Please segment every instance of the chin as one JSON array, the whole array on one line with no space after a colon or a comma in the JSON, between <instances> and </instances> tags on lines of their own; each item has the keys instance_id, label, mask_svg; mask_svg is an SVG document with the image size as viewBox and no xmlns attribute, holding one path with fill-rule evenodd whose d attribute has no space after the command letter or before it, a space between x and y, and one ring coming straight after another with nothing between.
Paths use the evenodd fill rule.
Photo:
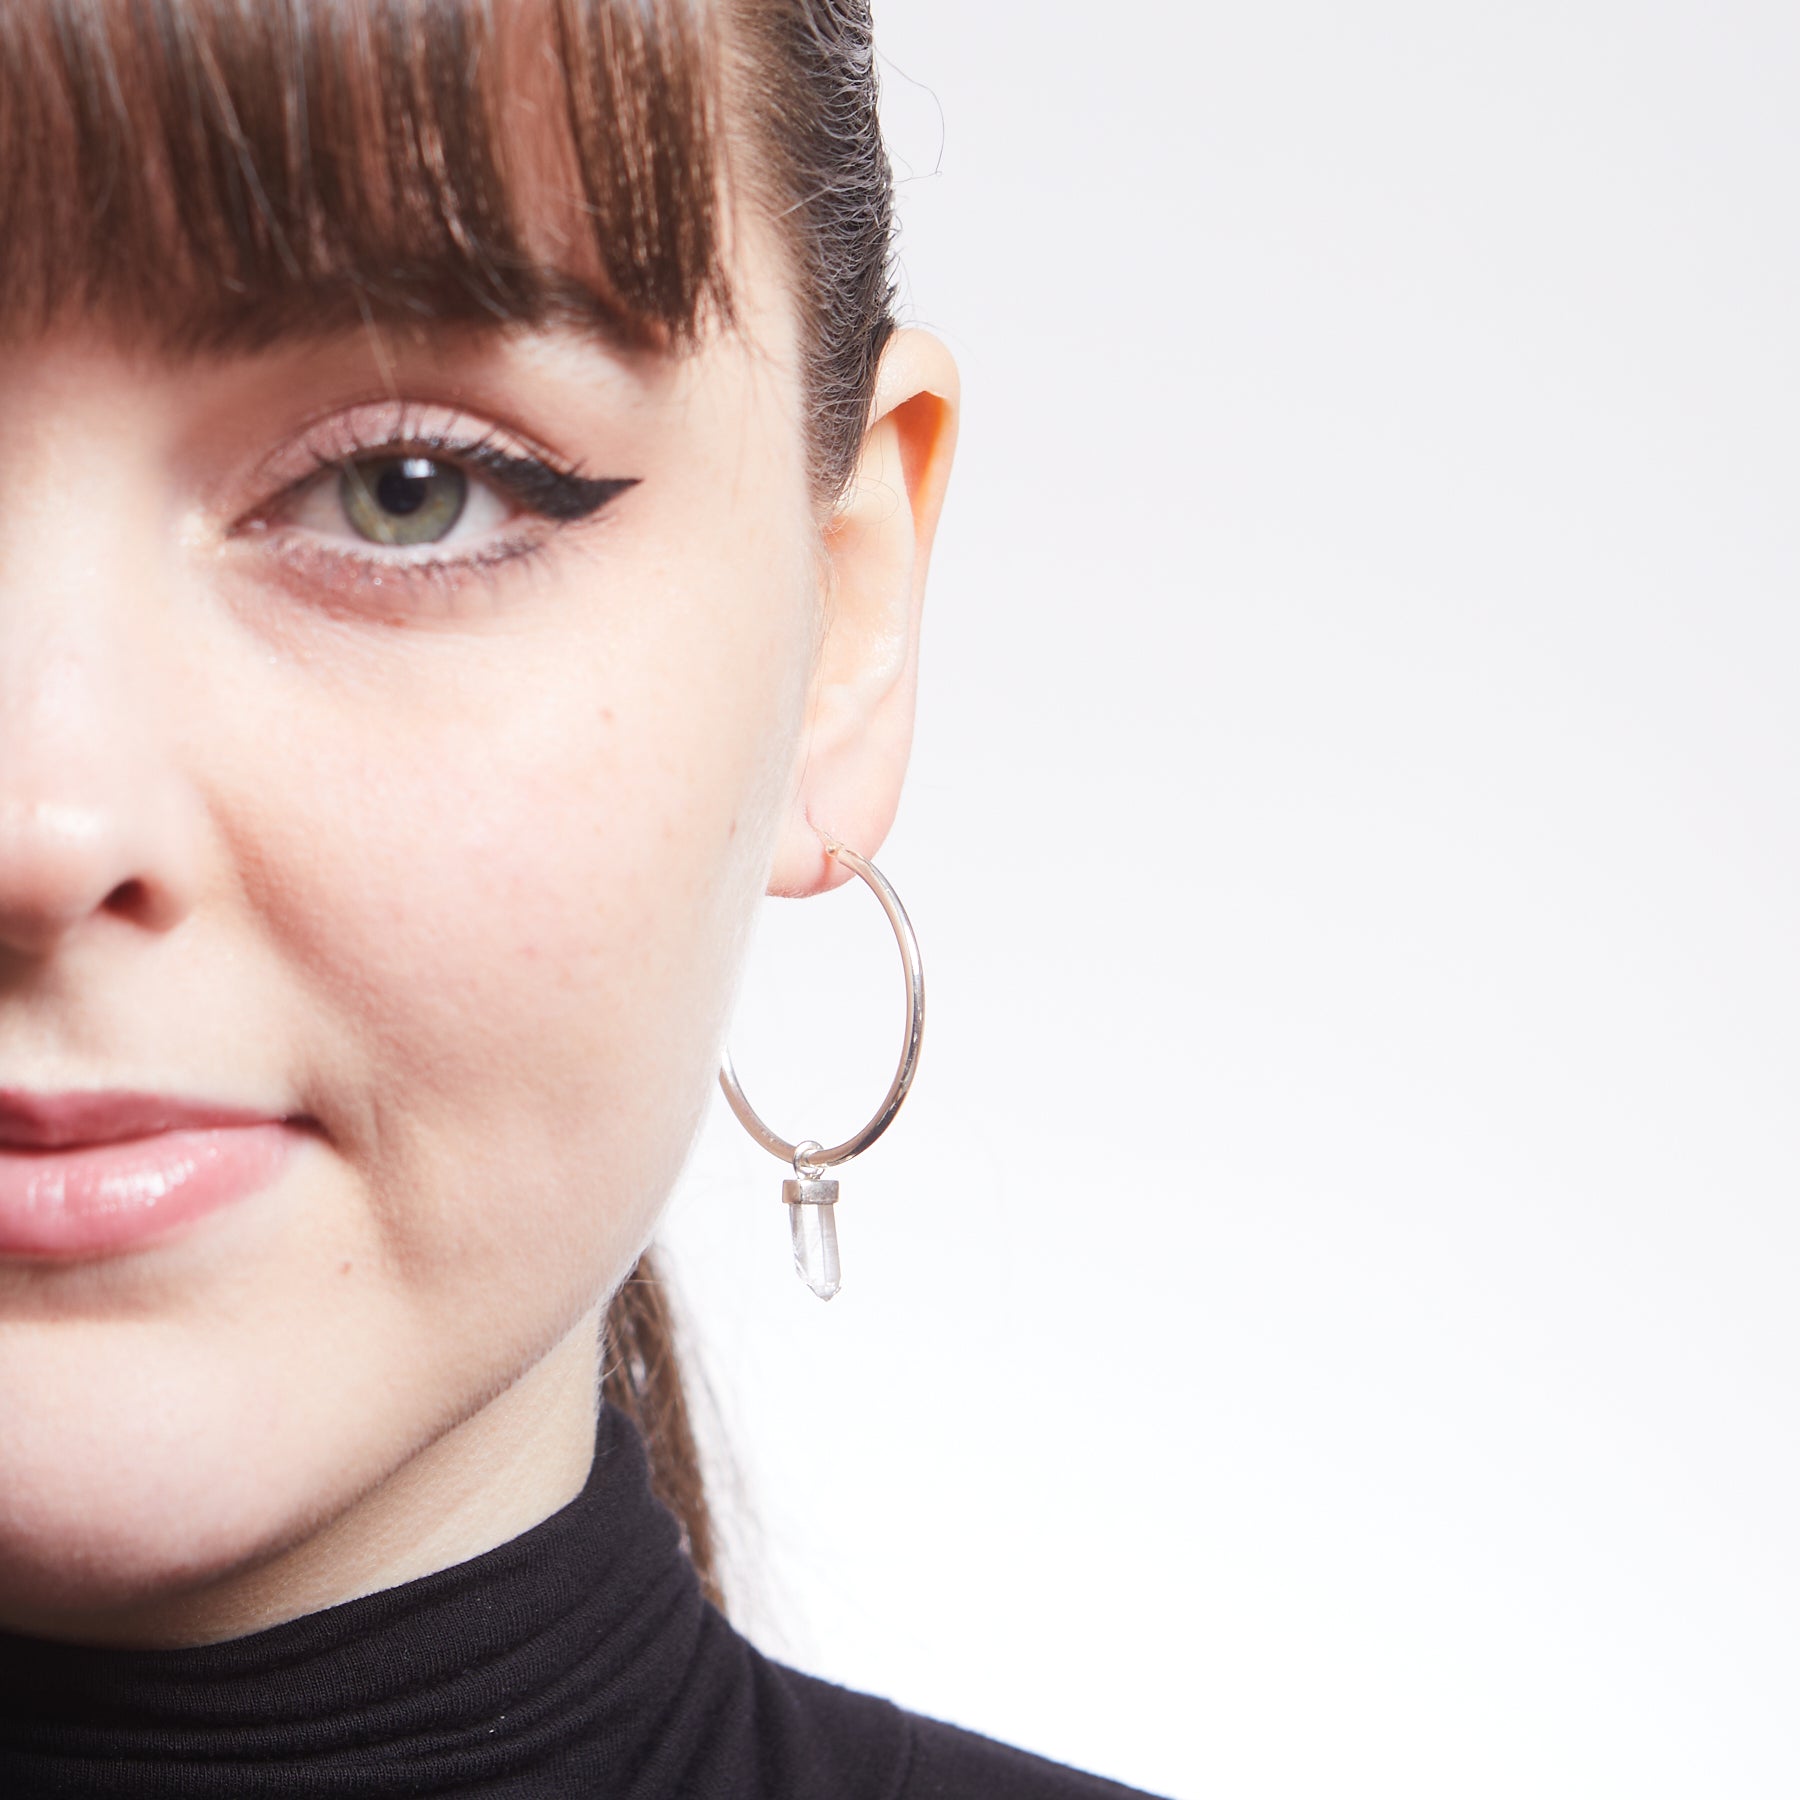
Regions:
<instances>
[{"instance_id":1,"label":"chin","mask_svg":"<svg viewBox=\"0 0 1800 1800\"><path fill-rule=\"evenodd\" d=\"M200 1367L165 1343L120 1344L125 1326L84 1322L47 1329L9 1328L0 1346L0 1627L47 1636L127 1637L133 1613L208 1587L277 1553L336 1497L315 1490L332 1450L229 1369ZM296 1495L308 1496L311 1507L296 1509Z\"/></svg>"}]
</instances>

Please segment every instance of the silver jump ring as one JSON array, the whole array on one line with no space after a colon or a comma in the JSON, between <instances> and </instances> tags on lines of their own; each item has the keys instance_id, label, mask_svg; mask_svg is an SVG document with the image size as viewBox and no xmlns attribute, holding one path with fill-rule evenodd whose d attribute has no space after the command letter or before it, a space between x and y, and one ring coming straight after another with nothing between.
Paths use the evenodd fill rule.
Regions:
<instances>
[{"instance_id":1,"label":"silver jump ring","mask_svg":"<svg viewBox=\"0 0 1800 1800\"><path fill-rule=\"evenodd\" d=\"M885 1097L875 1114L860 1130L839 1144L825 1149L808 1139L795 1145L772 1131L759 1117L741 1090L728 1049L724 1055L719 1080L730 1107L749 1134L773 1155L799 1169L803 1151L807 1168L823 1169L843 1164L867 1149L882 1135L897 1114L913 1081L920 1052L924 1014L924 983L917 941L909 919L893 887L872 863L843 845L827 840L826 851L856 874L875 892L893 929L900 949L907 987L905 1037L901 1061Z\"/></svg>"}]
</instances>

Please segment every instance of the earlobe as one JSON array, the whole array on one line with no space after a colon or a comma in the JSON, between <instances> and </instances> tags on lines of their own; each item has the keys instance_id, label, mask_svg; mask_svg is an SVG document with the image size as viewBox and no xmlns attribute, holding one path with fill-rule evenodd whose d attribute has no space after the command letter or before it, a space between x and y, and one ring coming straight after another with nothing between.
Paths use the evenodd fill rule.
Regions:
<instances>
[{"instance_id":1,"label":"earlobe","mask_svg":"<svg viewBox=\"0 0 1800 1800\"><path fill-rule=\"evenodd\" d=\"M928 562L953 458L960 389L954 360L939 340L919 330L896 332L884 352L862 452L851 483L824 536L831 586L795 791L777 845L769 886L772 893L798 896L837 886L847 873L825 854L821 830L868 857L879 848L897 808L912 736L921 612Z\"/></svg>"}]
</instances>

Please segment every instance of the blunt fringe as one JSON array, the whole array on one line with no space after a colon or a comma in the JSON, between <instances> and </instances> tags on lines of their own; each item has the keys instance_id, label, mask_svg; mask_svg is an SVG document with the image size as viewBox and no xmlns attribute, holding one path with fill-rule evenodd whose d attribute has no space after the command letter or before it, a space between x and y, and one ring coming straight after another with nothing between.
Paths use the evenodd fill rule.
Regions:
<instances>
[{"instance_id":1,"label":"blunt fringe","mask_svg":"<svg viewBox=\"0 0 1800 1800\"><path fill-rule=\"evenodd\" d=\"M361 322L536 324L583 318L633 340L680 349L732 310L724 253L729 194L739 187L774 221L788 253L802 324L811 471L821 501L836 499L854 468L881 351L893 327L892 180L878 124L876 70L867 0L5 0L0 26L0 329L31 332L70 312L99 312L175 351L245 348ZM580 284L533 250L506 68L519 48L552 57L561 117L548 123L572 162L593 276Z\"/></svg>"},{"instance_id":2,"label":"blunt fringe","mask_svg":"<svg viewBox=\"0 0 1800 1800\"><path fill-rule=\"evenodd\" d=\"M357 324L588 324L622 340L678 353L734 316L725 253L732 204L752 205L778 228L801 324L809 458L816 500L827 509L849 484L869 415L878 361L894 325L892 179L878 124L876 64L868 0L0 0L0 332L16 338L89 313L173 353L249 349ZM657 1491L675 1513L709 1595L719 1598L714 1543L666 1298L651 1266L642 1263L619 1290L606 1317L604 1394L644 1429ZM520 49L549 63L550 129L572 168L588 236L581 280L546 260L528 228L535 195L514 156L523 137L506 59Z\"/></svg>"}]
</instances>

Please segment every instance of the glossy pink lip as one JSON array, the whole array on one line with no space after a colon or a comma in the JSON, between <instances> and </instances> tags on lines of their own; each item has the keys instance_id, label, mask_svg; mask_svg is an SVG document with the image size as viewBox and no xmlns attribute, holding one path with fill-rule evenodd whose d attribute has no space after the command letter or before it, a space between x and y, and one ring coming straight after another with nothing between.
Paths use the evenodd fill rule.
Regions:
<instances>
[{"instance_id":1,"label":"glossy pink lip","mask_svg":"<svg viewBox=\"0 0 1800 1800\"><path fill-rule=\"evenodd\" d=\"M256 1110L129 1092L42 1094L0 1089L0 1256L51 1258L93 1257L130 1249L266 1187L282 1167L306 1123Z\"/></svg>"}]
</instances>

